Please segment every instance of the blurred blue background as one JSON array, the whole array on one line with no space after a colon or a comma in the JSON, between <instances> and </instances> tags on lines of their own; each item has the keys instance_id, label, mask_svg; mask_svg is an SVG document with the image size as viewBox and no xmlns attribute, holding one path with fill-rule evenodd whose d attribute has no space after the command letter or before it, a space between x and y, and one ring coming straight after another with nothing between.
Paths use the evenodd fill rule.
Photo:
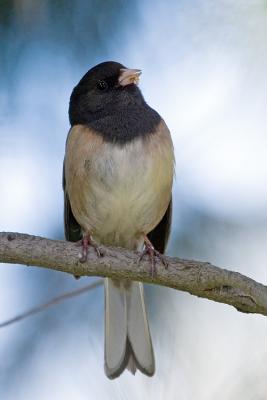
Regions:
<instances>
[{"instance_id":1,"label":"blurred blue background","mask_svg":"<svg viewBox=\"0 0 267 400\"><path fill-rule=\"evenodd\" d=\"M203 260L242 272L263 283L267 281L267 112L267 3L263 0L230 0L148 1L47 0L40 2L29 0L1 0L0 8L0 230L25 232L52 238L63 238L63 197L61 187L61 177L65 140L69 126L67 111L71 90L85 72L96 63L107 60L116 60L129 67L142 69L141 88L148 103L159 111L171 129L176 151L176 179L174 187L174 218L168 254ZM127 372L115 381L108 381L103 372L103 288L98 288L24 321L0 330L0 397L6 400L43 399L159 399L200 400L219 399L265 400L267 396L267 321L264 317L238 313L231 307L196 298L170 289L147 286L146 292L156 356L157 370L153 380L138 373L134 378ZM0 322L65 291L75 289L95 279L86 277L77 281L66 274L18 266L0 265Z\"/></svg>"}]
</instances>

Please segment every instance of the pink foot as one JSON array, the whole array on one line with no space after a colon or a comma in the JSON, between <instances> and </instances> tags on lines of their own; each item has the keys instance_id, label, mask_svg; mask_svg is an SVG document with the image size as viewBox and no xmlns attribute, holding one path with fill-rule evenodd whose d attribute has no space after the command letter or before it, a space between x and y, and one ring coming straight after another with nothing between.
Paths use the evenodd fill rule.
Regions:
<instances>
[{"instance_id":1,"label":"pink foot","mask_svg":"<svg viewBox=\"0 0 267 400\"><path fill-rule=\"evenodd\" d=\"M161 253L157 251L147 237L145 235L144 245L145 247L141 254L139 258L139 262L142 260L145 255L148 255L150 260L150 273L153 278L156 274L157 270L156 269L156 258L158 258L162 263L166 269L168 268L168 264L166 258Z\"/></svg>"},{"instance_id":2,"label":"pink foot","mask_svg":"<svg viewBox=\"0 0 267 400\"><path fill-rule=\"evenodd\" d=\"M86 234L81 241L82 247L82 255L80 258L80 262L83 263L87 261L89 246L93 247L98 257L102 257L104 256L104 252L103 251L96 243L92 238L93 237L89 234Z\"/></svg>"}]
</instances>

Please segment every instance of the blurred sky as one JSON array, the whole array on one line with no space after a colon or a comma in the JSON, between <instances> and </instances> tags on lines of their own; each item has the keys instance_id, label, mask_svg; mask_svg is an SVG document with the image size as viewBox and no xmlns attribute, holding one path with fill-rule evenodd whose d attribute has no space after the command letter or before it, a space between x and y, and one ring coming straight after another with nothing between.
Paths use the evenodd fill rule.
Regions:
<instances>
[{"instance_id":1,"label":"blurred sky","mask_svg":"<svg viewBox=\"0 0 267 400\"><path fill-rule=\"evenodd\" d=\"M205 260L242 272L264 283L267 279L267 132L267 2L258 0L132 1L68 1L1 0L0 6L0 230L19 231L55 238L63 238L63 199L61 187L61 175L65 141L69 125L67 111L71 90L85 72L96 63L107 60L116 60L129 67L142 69L141 88L148 103L163 116L171 130L176 151L176 179L174 189L174 221L168 254ZM148 286L146 291L156 355L157 375L151 379L138 374L134 377L127 373L117 380L111 382L105 377L103 369L103 289L99 288L13 326L0 330L0 397L6 400L35 399L141 399L145 398L191 400L228 399L267 400L267 323L264 317L240 314L228 306L200 299L168 289ZM88 283L89 278L77 281L64 274L32 268L2 265L0 269L0 322L59 293Z\"/></svg>"}]
</instances>

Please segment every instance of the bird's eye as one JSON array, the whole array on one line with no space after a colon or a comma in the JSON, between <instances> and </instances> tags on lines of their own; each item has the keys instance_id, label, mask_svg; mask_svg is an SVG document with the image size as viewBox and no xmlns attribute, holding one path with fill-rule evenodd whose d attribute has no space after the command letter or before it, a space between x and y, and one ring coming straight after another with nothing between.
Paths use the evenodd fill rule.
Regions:
<instances>
[{"instance_id":1,"label":"bird's eye","mask_svg":"<svg viewBox=\"0 0 267 400\"><path fill-rule=\"evenodd\" d=\"M108 87L108 85L106 81L102 80L101 80L97 82L97 88L101 91L103 91L107 89Z\"/></svg>"}]
</instances>

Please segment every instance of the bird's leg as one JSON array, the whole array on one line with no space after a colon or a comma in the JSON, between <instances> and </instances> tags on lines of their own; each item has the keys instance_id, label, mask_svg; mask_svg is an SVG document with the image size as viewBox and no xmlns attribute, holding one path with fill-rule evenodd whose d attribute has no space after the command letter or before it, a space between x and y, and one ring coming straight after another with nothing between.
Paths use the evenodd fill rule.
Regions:
<instances>
[{"instance_id":1,"label":"bird's leg","mask_svg":"<svg viewBox=\"0 0 267 400\"><path fill-rule=\"evenodd\" d=\"M80 258L80 262L83 263L87 261L88 254L88 250L90 246L93 247L98 257L102 257L104 255L103 251L92 238L92 235L89 233L87 233L83 235L83 239L81 240L82 248L82 255Z\"/></svg>"},{"instance_id":2,"label":"bird's leg","mask_svg":"<svg viewBox=\"0 0 267 400\"><path fill-rule=\"evenodd\" d=\"M168 268L168 264L166 258L159 252L155 249L153 245L150 241L146 235L144 238L144 247L145 247L141 254L139 258L139 262L142 260L145 255L148 255L150 260L151 265L150 266L150 273L153 278L156 274L156 257L160 260L166 269Z\"/></svg>"}]
</instances>

